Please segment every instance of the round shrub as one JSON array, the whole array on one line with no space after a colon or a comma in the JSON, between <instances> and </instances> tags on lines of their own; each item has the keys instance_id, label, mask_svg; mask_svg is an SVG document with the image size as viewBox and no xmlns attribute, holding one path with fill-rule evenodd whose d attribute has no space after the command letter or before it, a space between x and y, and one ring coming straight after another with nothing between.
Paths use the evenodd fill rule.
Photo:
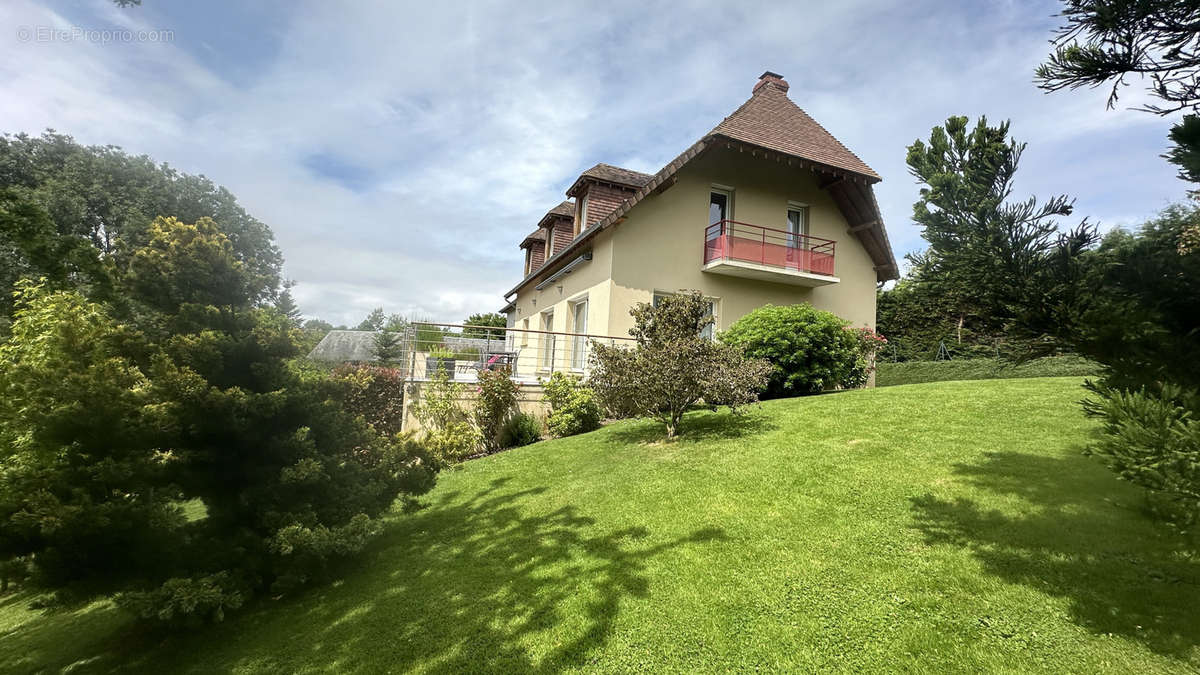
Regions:
<instances>
[{"instance_id":1,"label":"round shrub","mask_svg":"<svg viewBox=\"0 0 1200 675\"><path fill-rule=\"evenodd\" d=\"M719 337L723 342L742 347L747 357L764 359L772 365L765 393L765 397L784 397L815 393L840 387L854 386L860 383L858 375L864 367L856 333L847 329L848 323L833 313L816 309L806 303L787 306L765 305L742 317Z\"/></svg>"},{"instance_id":2,"label":"round shrub","mask_svg":"<svg viewBox=\"0 0 1200 675\"><path fill-rule=\"evenodd\" d=\"M533 415L525 413L518 413L508 418L500 434L500 441L501 447L507 448L525 446L540 440L543 430L543 426L540 420Z\"/></svg>"},{"instance_id":3,"label":"round shrub","mask_svg":"<svg viewBox=\"0 0 1200 675\"><path fill-rule=\"evenodd\" d=\"M551 412L547 419L548 430L555 436L562 437L587 432L599 428L602 412L594 390L590 387L582 384L576 378L568 376L560 372L554 372L548 380L542 380L546 400L550 403Z\"/></svg>"}]
</instances>

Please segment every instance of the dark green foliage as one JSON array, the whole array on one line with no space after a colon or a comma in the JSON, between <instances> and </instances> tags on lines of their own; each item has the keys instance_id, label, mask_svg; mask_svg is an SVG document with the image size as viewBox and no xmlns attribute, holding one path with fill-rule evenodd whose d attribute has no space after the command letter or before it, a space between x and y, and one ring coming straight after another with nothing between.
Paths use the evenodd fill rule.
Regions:
<instances>
[{"instance_id":1,"label":"dark green foliage","mask_svg":"<svg viewBox=\"0 0 1200 675\"><path fill-rule=\"evenodd\" d=\"M1156 391L1141 389L1131 391L1110 387L1102 383L1088 383L1095 396L1084 403L1088 413L1103 420L1104 432L1100 440L1089 447L1089 453L1099 457L1122 478L1151 491L1153 505L1160 516L1186 531L1200 522L1200 397L1194 389L1186 390L1167 383Z\"/></svg>"},{"instance_id":2,"label":"dark green foliage","mask_svg":"<svg viewBox=\"0 0 1200 675\"><path fill-rule=\"evenodd\" d=\"M359 550L399 494L418 494L431 488L439 463L410 439L386 438L346 411L340 401L345 388L320 373L295 366L295 322L264 303L276 281L247 262L214 220L203 218L190 225L173 218L157 218L110 270L120 301L101 306L76 292L24 285L10 339L0 345L0 441L6 470L0 477L0 558L30 557L39 585L84 595L117 593L119 602L144 617L175 621L218 617L261 591L280 593L327 574L331 561ZM181 503L202 503L205 518L186 519Z\"/></svg>"},{"instance_id":3,"label":"dark green foliage","mask_svg":"<svg viewBox=\"0 0 1200 675\"><path fill-rule=\"evenodd\" d=\"M372 310L354 329L358 331L380 331L384 328L387 318L382 307L379 307Z\"/></svg>"},{"instance_id":4,"label":"dark green foliage","mask_svg":"<svg viewBox=\"0 0 1200 675\"><path fill-rule=\"evenodd\" d=\"M935 360L944 346L946 355L955 358L972 358L995 355L1003 341L987 324L976 317L959 314L953 302L930 284L923 283L917 278L910 277L899 280L891 289L877 291L877 330L888 338L888 344L879 357L899 361Z\"/></svg>"},{"instance_id":5,"label":"dark green foliage","mask_svg":"<svg viewBox=\"0 0 1200 675\"><path fill-rule=\"evenodd\" d=\"M283 315L293 322L295 326L300 327L303 318L299 308L292 295L289 288L285 288L275 300L274 305L276 311Z\"/></svg>"},{"instance_id":6,"label":"dark green foliage","mask_svg":"<svg viewBox=\"0 0 1200 675\"><path fill-rule=\"evenodd\" d=\"M480 433L485 451L494 452L504 447L501 437L508 421L516 410L518 392L520 385L511 379L506 368L495 370L480 370L478 374L478 390L473 412L474 422Z\"/></svg>"},{"instance_id":7,"label":"dark green foliage","mask_svg":"<svg viewBox=\"0 0 1200 675\"><path fill-rule=\"evenodd\" d=\"M504 329L507 325L507 320L503 315L494 312L481 314L471 314L464 322L465 327L462 332L463 337L477 338L505 339L505 330L486 330L491 327Z\"/></svg>"},{"instance_id":8,"label":"dark green foliage","mask_svg":"<svg viewBox=\"0 0 1200 675\"><path fill-rule=\"evenodd\" d=\"M881 361L877 362L876 387L947 381L1042 377L1091 376L1100 375L1102 368L1100 364L1076 355L1063 355L1038 358L1019 363L1000 358L969 358L932 361L903 361L899 362Z\"/></svg>"},{"instance_id":9,"label":"dark green foliage","mask_svg":"<svg viewBox=\"0 0 1200 675\"><path fill-rule=\"evenodd\" d=\"M633 348L593 343L591 359L593 367L589 382L606 408L620 416L646 416L656 418L665 425L668 438L676 436L684 412L702 400L711 405L727 405L734 408L757 401L757 392L766 386L770 365L761 359L746 358L741 347L712 341L702 336L701 331L712 323L711 304L699 292L689 291L663 297L658 304L640 303L631 312L635 324L630 333L637 342Z\"/></svg>"},{"instance_id":10,"label":"dark green foliage","mask_svg":"<svg viewBox=\"0 0 1200 675\"><path fill-rule=\"evenodd\" d=\"M551 434L558 437L565 437L594 430L600 427L602 413L595 390L581 383L577 378L555 371L547 380L539 380L543 386L546 401L551 405L551 412L547 419L547 425Z\"/></svg>"},{"instance_id":11,"label":"dark green foliage","mask_svg":"<svg viewBox=\"0 0 1200 675\"><path fill-rule=\"evenodd\" d=\"M526 413L518 413L509 417L500 433L500 446L504 448L520 447L534 443L541 439L543 432L543 424L536 416Z\"/></svg>"},{"instance_id":12,"label":"dark green foliage","mask_svg":"<svg viewBox=\"0 0 1200 675\"><path fill-rule=\"evenodd\" d=\"M3 135L0 139L0 251L21 270L0 272L0 300L7 315L12 310L10 300L14 279L46 277L52 288L75 288L92 300L121 301L113 292L114 275L122 276L131 255L152 238L150 226L158 216L171 216L190 224L209 217L226 236L234 259L244 267L244 274L255 294L249 299L254 303L275 297L279 287L282 257L267 226L244 211L232 194L202 176L186 175L144 156L132 157L113 146L80 146L69 136L48 132L39 137Z\"/></svg>"},{"instance_id":13,"label":"dark green foliage","mask_svg":"<svg viewBox=\"0 0 1200 675\"><path fill-rule=\"evenodd\" d=\"M747 358L762 359L771 365L764 393L771 398L815 393L853 385L856 369L863 368L855 334L848 327L848 323L831 312L816 309L806 303L787 306L765 305L743 316L719 337L724 343L743 349Z\"/></svg>"},{"instance_id":14,"label":"dark green foliage","mask_svg":"<svg viewBox=\"0 0 1200 675\"><path fill-rule=\"evenodd\" d=\"M336 367L332 374L333 380L343 385L344 389L339 394L339 401L351 415L359 416L378 433L386 437L394 436L402 430L405 389L405 377L399 369L374 365L360 364L347 364Z\"/></svg>"},{"instance_id":15,"label":"dark green foliage","mask_svg":"<svg viewBox=\"0 0 1200 675\"><path fill-rule=\"evenodd\" d=\"M951 310L949 318L959 323L970 322L981 335L1000 335L1014 317L1015 308L1046 292L1045 271L1055 257L1087 246L1095 241L1095 228L1084 220L1074 231L1059 233L1054 217L1072 214L1072 199L1057 195L1040 205L1034 196L1020 202L1010 202L1014 179L1025 144L1009 139L1007 121L992 128L982 116L972 129L966 117L949 117L944 126L933 127L928 143L918 140L908 148L907 161L911 173L922 186L913 217L930 247L924 252L909 256L914 283L927 286L927 292Z\"/></svg>"},{"instance_id":16,"label":"dark green foliage","mask_svg":"<svg viewBox=\"0 0 1200 675\"><path fill-rule=\"evenodd\" d=\"M403 356L404 348L401 333L390 330L380 330L373 336L372 355L381 363L385 365L393 364Z\"/></svg>"},{"instance_id":17,"label":"dark green foliage","mask_svg":"<svg viewBox=\"0 0 1200 675\"><path fill-rule=\"evenodd\" d=\"M1180 178L1195 183L1200 179L1200 119L1195 114L1200 106L1200 54L1197 50L1197 27L1200 23L1200 4L1193 1L1165 0L1064 0L1062 14L1067 23L1057 33L1054 53L1037 69L1036 78L1042 88L1051 91L1097 86L1112 82L1107 107L1115 106L1127 76L1133 74L1150 80L1149 92L1164 103L1145 106L1142 110L1162 115L1180 111L1191 111L1171 128L1170 139L1175 144L1165 157L1180 168Z\"/></svg>"}]
</instances>

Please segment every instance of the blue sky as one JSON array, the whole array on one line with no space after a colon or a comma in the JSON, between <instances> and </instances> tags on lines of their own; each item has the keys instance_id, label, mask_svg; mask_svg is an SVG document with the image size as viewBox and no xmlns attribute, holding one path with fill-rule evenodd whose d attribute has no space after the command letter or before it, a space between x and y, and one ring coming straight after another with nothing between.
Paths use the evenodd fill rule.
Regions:
<instances>
[{"instance_id":1,"label":"blue sky","mask_svg":"<svg viewBox=\"0 0 1200 675\"><path fill-rule=\"evenodd\" d=\"M6 0L0 12L0 131L37 133L49 126L89 144L115 144L222 183L275 232L303 312L338 323L355 323L373 307L448 321L499 308L522 268L518 243L582 170L601 161L653 173L742 104L762 70L780 72L791 82L790 96L885 178L876 190L897 257L923 246L909 217L917 189L904 164L905 147L953 113L1011 120L1013 136L1028 143L1016 196L1064 193L1076 197L1076 212L1109 227L1132 226L1186 193L1162 155L1171 120L1127 109L1146 99L1135 81L1115 110L1105 110L1106 90L1045 94L1032 85L1033 68L1046 56L1056 2L909 2L769 3L641 2L571 3L200 2L144 0L144 6L121 10L106 0L41 3ZM172 31L168 41L105 44L87 39L37 40L21 30L41 27Z\"/></svg>"}]
</instances>

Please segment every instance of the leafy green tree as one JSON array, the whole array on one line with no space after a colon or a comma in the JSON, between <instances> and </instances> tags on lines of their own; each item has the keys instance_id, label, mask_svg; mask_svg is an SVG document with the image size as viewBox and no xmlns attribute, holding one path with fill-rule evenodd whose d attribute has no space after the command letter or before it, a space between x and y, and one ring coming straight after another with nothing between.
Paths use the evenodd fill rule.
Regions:
<instances>
[{"instance_id":1,"label":"leafy green tree","mask_svg":"<svg viewBox=\"0 0 1200 675\"><path fill-rule=\"evenodd\" d=\"M1151 80L1147 91L1162 101L1163 105L1148 105L1140 110L1162 115L1188 110L1183 120L1172 127L1169 138L1175 145L1165 157L1180 168L1180 178L1194 183L1200 181L1200 121L1196 114L1200 106L1200 53L1197 49L1197 37L1200 24L1200 4L1193 1L1163 0L1064 0L1061 16L1066 20L1054 39L1055 51L1035 72L1039 86L1048 91L1094 87L1111 83L1108 108L1115 106L1130 74Z\"/></svg>"},{"instance_id":2,"label":"leafy green tree","mask_svg":"<svg viewBox=\"0 0 1200 675\"><path fill-rule=\"evenodd\" d=\"M55 288L75 288L91 299L106 302L120 299L113 295L113 276L120 276L133 252L150 241L150 225L158 216L172 216L190 224L209 217L228 239L234 256L254 279L255 304L277 296L282 258L269 228L246 212L231 193L202 176L184 174L144 156L133 157L112 146L82 146L66 135L48 132L36 138L22 134L0 136L0 214L0 247L13 247L15 259L28 268L18 275L0 275L0 302L8 302L17 276L32 278L44 276Z\"/></svg>"},{"instance_id":3,"label":"leafy green tree","mask_svg":"<svg viewBox=\"0 0 1200 675\"><path fill-rule=\"evenodd\" d=\"M1095 241L1095 228L1085 220L1069 232L1060 232L1054 218L1072 214L1072 201L1065 196L1056 196L1041 204L1034 196L1018 202L1010 201L1014 179L1025 144L1009 139L1007 121L993 128L981 117L972 129L966 117L950 117L943 126L934 127L928 142L918 140L908 148L907 161L911 173L922 186L913 216L930 248L909 258L914 282L923 284L950 308L959 328L970 322L978 333L1000 334L1029 297L1046 287L1044 272L1052 258L1081 250Z\"/></svg>"},{"instance_id":4,"label":"leafy green tree","mask_svg":"<svg viewBox=\"0 0 1200 675\"><path fill-rule=\"evenodd\" d=\"M606 407L620 414L652 417L664 423L668 439L677 436L684 412L703 399L711 405L728 405L733 409L757 400L757 394L766 384L770 365L763 360L746 358L741 348L709 340L700 334L712 321L709 302L697 291L665 296L658 304L640 303L631 311L635 325L630 332L637 344L632 348L592 343L590 383Z\"/></svg>"},{"instance_id":5,"label":"leafy green tree","mask_svg":"<svg viewBox=\"0 0 1200 675\"><path fill-rule=\"evenodd\" d=\"M505 330L486 330L491 327L503 329L507 326L507 320L502 314L493 313L471 314L464 322L463 336L470 338L480 338L503 339L505 335Z\"/></svg>"},{"instance_id":6,"label":"leafy green tree","mask_svg":"<svg viewBox=\"0 0 1200 675\"><path fill-rule=\"evenodd\" d=\"M323 374L294 365L296 327L287 317L259 301L274 282L240 257L230 238L209 218L189 225L174 218L157 218L114 273L122 301L103 307L72 292L30 287L21 292L11 338L0 347L0 391L5 392L0 419L8 466L23 469L0 473L0 501L6 517L0 522L0 557L27 556L46 586L88 593L117 593L120 604L148 619L218 618L253 595L268 590L277 594L330 573L332 561L361 549L397 496L429 489L439 462L410 439L383 436L341 405L342 387ZM178 505L187 500L203 502L207 516L184 523ZM31 405L45 414L29 415Z\"/></svg>"},{"instance_id":7,"label":"leafy green tree","mask_svg":"<svg viewBox=\"0 0 1200 675\"><path fill-rule=\"evenodd\" d=\"M387 317L382 307L377 307L370 312L354 329L360 331L382 331L387 321Z\"/></svg>"},{"instance_id":8,"label":"leafy green tree","mask_svg":"<svg viewBox=\"0 0 1200 675\"><path fill-rule=\"evenodd\" d=\"M394 363L403 356L402 334L391 330L380 330L374 336L372 348L372 354L378 361L385 365Z\"/></svg>"}]
</instances>

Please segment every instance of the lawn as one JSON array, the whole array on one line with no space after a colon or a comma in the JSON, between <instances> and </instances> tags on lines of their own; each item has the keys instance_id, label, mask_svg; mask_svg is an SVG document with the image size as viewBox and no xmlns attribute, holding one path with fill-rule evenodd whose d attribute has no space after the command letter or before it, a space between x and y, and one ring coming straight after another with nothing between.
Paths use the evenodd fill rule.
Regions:
<instances>
[{"instance_id":1,"label":"lawn","mask_svg":"<svg viewBox=\"0 0 1200 675\"><path fill-rule=\"evenodd\" d=\"M877 387L945 381L1043 377L1088 376L1100 374L1100 364L1076 355L1062 355L1041 358L1018 364L996 358L955 359L938 361L878 362L876 374Z\"/></svg>"},{"instance_id":2,"label":"lawn","mask_svg":"<svg viewBox=\"0 0 1200 675\"><path fill-rule=\"evenodd\" d=\"M651 423L619 423L588 435L539 444L478 460L446 474L417 513L396 516L386 535L337 584L256 605L217 627L169 639L134 633L107 602L49 614L27 609L27 596L9 596L0 607L0 666L6 671L72 668L75 673L130 667L152 672L310 672L600 670L730 671L1193 672L1200 664L1200 561L1181 552L1181 541L1142 514L1142 495L1080 452L1092 426L1079 412L1080 378L956 382L895 387L765 403L740 418L698 411L685 420L685 439L663 444Z\"/></svg>"}]
</instances>

